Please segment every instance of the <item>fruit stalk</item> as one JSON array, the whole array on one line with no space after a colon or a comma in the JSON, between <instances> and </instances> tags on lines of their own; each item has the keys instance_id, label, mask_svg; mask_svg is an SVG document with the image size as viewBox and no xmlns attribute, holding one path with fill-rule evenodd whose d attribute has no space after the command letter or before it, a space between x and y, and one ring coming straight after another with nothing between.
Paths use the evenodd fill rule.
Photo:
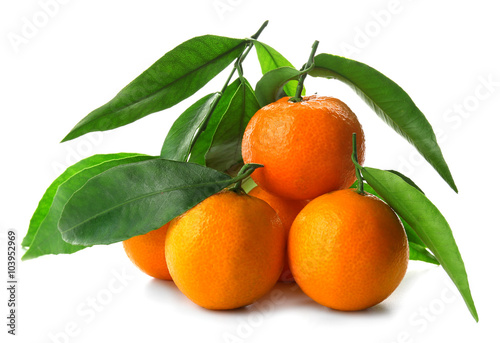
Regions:
<instances>
[{"instance_id":1,"label":"fruit stalk","mask_svg":"<svg viewBox=\"0 0 500 343\"><path fill-rule=\"evenodd\" d=\"M297 87L295 96L289 99L290 102L301 102L302 100L302 96L301 96L304 85L304 81L308 73L304 73L304 74L300 76ZM314 57L316 53L317 48L320 42L316 40L313 44L312 47L308 62L305 64L301 70L303 71L308 69L313 65L314 61Z\"/></svg>"},{"instance_id":2,"label":"fruit stalk","mask_svg":"<svg viewBox=\"0 0 500 343\"><path fill-rule=\"evenodd\" d=\"M357 188L356 192L361 195L365 195L364 189L364 185L360 170L361 166L359 165L357 153L356 134L357 133L353 133L352 137L353 151L352 156L352 160L355 166L356 177L358 182Z\"/></svg>"}]
</instances>

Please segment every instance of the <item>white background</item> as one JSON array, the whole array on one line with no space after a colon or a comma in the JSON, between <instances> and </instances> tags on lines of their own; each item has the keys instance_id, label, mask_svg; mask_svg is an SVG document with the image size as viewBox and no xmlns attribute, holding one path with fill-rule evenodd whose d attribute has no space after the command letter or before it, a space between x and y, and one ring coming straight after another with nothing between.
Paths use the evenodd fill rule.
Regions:
<instances>
[{"instance_id":1,"label":"white background","mask_svg":"<svg viewBox=\"0 0 500 343\"><path fill-rule=\"evenodd\" d=\"M251 36L267 18L271 23L260 37L300 67L307 59L313 40L320 40L319 51L350 56L378 69L404 87L440 135L440 144L460 191L457 196L405 141L386 126L348 87L338 82L307 78L307 92L335 96L346 102L358 116L367 134L367 166L398 170L413 178L449 220L467 268L471 287L481 321L476 325L442 268L412 261L402 284L387 301L367 311L352 313L335 312L314 303L293 285L279 285L256 305L233 311L209 312L188 301L171 283L156 281L137 271L125 255L120 244L87 249L73 255L50 256L19 263L18 336L12 340L22 342L187 341L222 342L303 341L386 342L498 341L499 302L498 281L498 199L497 193L500 68L498 9L493 1L302 1L237 0L175 1L154 0L64 1L48 16L43 14L43 0L3 1L0 6L1 37L0 90L1 195L0 200L1 256L0 269L5 267L5 230L16 229L19 243L26 232L30 218L47 186L66 166L95 153L130 152L157 154L173 120L196 99L221 87L230 70L227 70L193 97L174 107L108 133L88 135L64 144L58 143L83 116L104 103L167 51L191 37L209 33L241 38ZM261 74L253 51L244 65L247 78L254 84ZM0 292L1 336L6 338L7 292ZM28 21L39 26L19 46L11 43L13 35L22 36ZM96 310L89 305L93 298L98 299ZM489 78L490 88L482 86Z\"/></svg>"}]
</instances>

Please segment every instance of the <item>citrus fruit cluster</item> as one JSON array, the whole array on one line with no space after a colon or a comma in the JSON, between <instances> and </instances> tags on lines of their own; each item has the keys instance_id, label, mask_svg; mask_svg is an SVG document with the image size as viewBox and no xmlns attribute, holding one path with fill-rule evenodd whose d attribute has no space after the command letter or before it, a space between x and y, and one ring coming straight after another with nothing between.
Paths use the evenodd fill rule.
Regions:
<instances>
[{"instance_id":1,"label":"citrus fruit cluster","mask_svg":"<svg viewBox=\"0 0 500 343\"><path fill-rule=\"evenodd\" d=\"M277 281L296 282L305 293L320 304L339 310L359 310L375 305L389 296L400 283L406 271L409 258L441 266L456 286L474 319L478 320L465 266L449 223L437 207L411 179L397 171L365 167L365 137L358 119L348 106L336 98L316 95L305 96L304 80L307 76L338 81L350 86L379 118L411 144L454 191L458 190L431 124L406 92L386 75L364 63L329 53L316 54L319 42L314 40L307 62L299 69L275 49L258 39L268 24L266 20L254 35L242 39L207 34L189 39L168 52L126 86L111 100L88 114L64 137L63 143L92 132L113 130L132 123L150 114L165 110L194 95L233 62L232 69L220 90L202 96L179 115L168 131L158 156L135 153L95 154L67 168L47 189L34 212L22 244L27 250L21 259L26 260L50 254L71 254L89 247L122 242L128 256L144 272L156 278L172 280L185 295L199 305L211 309L232 309L250 304L270 290ZM246 78L242 64L254 47L263 74L254 87ZM258 186L250 189L250 176Z\"/></svg>"},{"instance_id":2,"label":"citrus fruit cluster","mask_svg":"<svg viewBox=\"0 0 500 343\"><path fill-rule=\"evenodd\" d=\"M247 195L239 184L209 197L194 207L157 230L126 240L123 244L128 256L144 272L154 277L173 281L186 296L198 305L210 309L232 309L251 304L270 290L277 281L296 281L302 290L315 301L330 308L348 311L365 309L381 302L393 292L405 275L409 256L408 243L404 228L395 212L380 199L362 191L348 188L356 181L356 167L351 158L353 151L351 140L353 133L358 137L354 152L358 163L363 164L365 151L363 130L355 114L341 101L332 97L310 96L296 101L292 98L285 97L260 109L251 119L244 133L242 144L242 155L245 163L256 163L264 165L251 175L257 186Z\"/></svg>"}]
</instances>

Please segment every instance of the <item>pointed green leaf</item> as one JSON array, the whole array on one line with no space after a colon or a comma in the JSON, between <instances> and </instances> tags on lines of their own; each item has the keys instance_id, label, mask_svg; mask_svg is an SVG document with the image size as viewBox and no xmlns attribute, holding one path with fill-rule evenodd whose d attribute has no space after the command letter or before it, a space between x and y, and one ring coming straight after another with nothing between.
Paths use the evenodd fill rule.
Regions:
<instances>
[{"instance_id":1,"label":"pointed green leaf","mask_svg":"<svg viewBox=\"0 0 500 343\"><path fill-rule=\"evenodd\" d=\"M404 219L400 217L401 222L402 222L406 232L409 242L420 246L424 248L427 248L426 244L424 243L413 229Z\"/></svg>"},{"instance_id":2,"label":"pointed green leaf","mask_svg":"<svg viewBox=\"0 0 500 343\"><path fill-rule=\"evenodd\" d=\"M286 58L273 48L268 45L258 41L255 41L254 44L263 75L270 71L282 67L288 67L295 68ZM291 81L283 86L283 90L287 96L294 96L295 94L298 82L296 81ZM303 96L305 93L305 87L303 90Z\"/></svg>"},{"instance_id":3,"label":"pointed green leaf","mask_svg":"<svg viewBox=\"0 0 500 343\"><path fill-rule=\"evenodd\" d=\"M421 192L394 173L373 168L363 167L361 171L363 177L384 200L394 209L397 214L407 222L435 256L457 287L475 320L479 320L470 289L465 266L449 225L444 217L431 201Z\"/></svg>"},{"instance_id":4,"label":"pointed green leaf","mask_svg":"<svg viewBox=\"0 0 500 343\"><path fill-rule=\"evenodd\" d=\"M434 131L426 118L403 89L394 82L378 71L365 64L342 57L328 54L320 54L315 57L315 67L309 74L313 76L334 78L346 83L353 88L356 92L385 122L414 146L419 152L435 169L454 191L458 191L453 178L439 146Z\"/></svg>"},{"instance_id":5,"label":"pointed green leaf","mask_svg":"<svg viewBox=\"0 0 500 343\"><path fill-rule=\"evenodd\" d=\"M409 242L409 256L410 260L414 260L421 261L438 265L440 264L434 256L424 247L413 242Z\"/></svg>"},{"instance_id":6,"label":"pointed green leaf","mask_svg":"<svg viewBox=\"0 0 500 343\"><path fill-rule=\"evenodd\" d=\"M57 178L52 183L47 189L40 201L30 221L28 231L21 244L24 247L29 247L40 225L47 215L51 206L58 188L62 184L74 175L81 172L83 170L113 159L119 159L127 157L141 155L139 154L113 154L111 155L94 155L88 158L84 159L69 167Z\"/></svg>"},{"instance_id":7,"label":"pointed green leaf","mask_svg":"<svg viewBox=\"0 0 500 343\"><path fill-rule=\"evenodd\" d=\"M40 201L30 221L28 231L20 245L24 247L29 247L41 223L48 213L53 201L54 197L59 186L73 175L81 170L93 165L98 164L108 159L102 155L96 155L86 159L85 159L66 169L59 177L55 179L45 192Z\"/></svg>"},{"instance_id":8,"label":"pointed green leaf","mask_svg":"<svg viewBox=\"0 0 500 343\"><path fill-rule=\"evenodd\" d=\"M395 174L402 178L402 179L415 188L424 194L425 194L416 184L415 182L408 177L397 171L393 170L387 170L387 171Z\"/></svg>"},{"instance_id":9,"label":"pointed green leaf","mask_svg":"<svg viewBox=\"0 0 500 343\"><path fill-rule=\"evenodd\" d=\"M220 93L212 93L199 100L180 115L178 119L174 122L164 142L161 153L162 158L179 161L187 161L196 134L201 129L207 118L215 101L220 97Z\"/></svg>"},{"instance_id":10,"label":"pointed green leaf","mask_svg":"<svg viewBox=\"0 0 500 343\"><path fill-rule=\"evenodd\" d=\"M160 227L205 199L221 190L235 181L227 175L219 172L196 164L161 159L140 162L114 167L92 178L70 197L63 210L58 226L64 240L69 243L87 246L99 244L109 244L125 240L131 237L143 234Z\"/></svg>"},{"instance_id":11,"label":"pointed green leaf","mask_svg":"<svg viewBox=\"0 0 500 343\"><path fill-rule=\"evenodd\" d=\"M297 80L303 74L308 72L306 71L299 71L293 68L287 67L280 67L280 68L272 70L266 73L258 82L256 86L255 93L261 108L269 104L278 100L281 96L281 92L283 88L289 81L293 80Z\"/></svg>"},{"instance_id":12,"label":"pointed green leaf","mask_svg":"<svg viewBox=\"0 0 500 343\"><path fill-rule=\"evenodd\" d=\"M166 109L191 96L238 57L246 46L247 40L208 35L193 38L181 44L166 54L118 93L111 101L92 112L79 122L62 141L67 141L73 139L89 132L110 130L133 122L149 114Z\"/></svg>"},{"instance_id":13,"label":"pointed green leaf","mask_svg":"<svg viewBox=\"0 0 500 343\"><path fill-rule=\"evenodd\" d=\"M221 171L225 171L237 164L243 162L241 151L242 138L246 127L253 115L258 111L260 107L253 90L248 81L244 80L240 85L233 97L214 134L210 148L206 155L206 160L207 166Z\"/></svg>"},{"instance_id":14,"label":"pointed green leaf","mask_svg":"<svg viewBox=\"0 0 500 343\"><path fill-rule=\"evenodd\" d=\"M202 165L206 165L205 155L208 151L220 121L226 112L231 100L238 89L241 83L240 79L238 78L228 86L222 95L210 118L209 119L205 128L191 149L191 155L188 161Z\"/></svg>"},{"instance_id":15,"label":"pointed green leaf","mask_svg":"<svg viewBox=\"0 0 500 343\"><path fill-rule=\"evenodd\" d=\"M85 248L84 246L71 245L65 242L62 238L57 226L58 221L61 215L63 207L72 194L80 188L92 177L102 172L118 165L137 162L154 158L155 157L139 154L119 153L121 154L95 155L81 161L70 167L58 178L51 185L44 195L32 219L28 233L23 242L24 246L30 247L21 259L26 260L49 254L70 254Z\"/></svg>"}]
</instances>

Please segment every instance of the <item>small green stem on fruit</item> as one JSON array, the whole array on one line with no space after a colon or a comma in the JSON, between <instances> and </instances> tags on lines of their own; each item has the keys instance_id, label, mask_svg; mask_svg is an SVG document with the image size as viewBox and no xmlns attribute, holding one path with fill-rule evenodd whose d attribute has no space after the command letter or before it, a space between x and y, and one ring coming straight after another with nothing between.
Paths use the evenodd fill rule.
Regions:
<instances>
[{"instance_id":1,"label":"small green stem on fruit","mask_svg":"<svg viewBox=\"0 0 500 343\"><path fill-rule=\"evenodd\" d=\"M233 191L239 193L245 193L242 187L242 184L243 180L250 176L257 168L263 167L265 166L261 164L257 164L249 163L250 164L245 164L240 170L238 174L233 180L235 183L233 187L229 188L230 191Z\"/></svg>"},{"instance_id":2,"label":"small green stem on fruit","mask_svg":"<svg viewBox=\"0 0 500 343\"><path fill-rule=\"evenodd\" d=\"M297 87L295 96L289 99L290 102L301 102L302 100L302 96L301 96L303 89L304 85L304 81L308 73L304 73L304 74L300 76ZM309 68L313 65L314 61L314 57L316 53L317 48L319 44L319 41L315 41L313 44L311 52L309 58L308 62L302 67L301 71L303 71Z\"/></svg>"},{"instance_id":3,"label":"small green stem on fruit","mask_svg":"<svg viewBox=\"0 0 500 343\"><path fill-rule=\"evenodd\" d=\"M253 39L254 40L258 39L263 30L264 30L270 21L266 20L255 34L251 36L251 40L248 41L246 47L236 60L232 70L231 71L217 98L212 104L210 108L209 112L200 128L196 133L193 139L191 147L194 147L201 134L206 128L211 117L213 112L218 104L221 98L228 86L232 78L236 71L238 71L241 82L243 82L243 74L242 63L245 59L254 45Z\"/></svg>"},{"instance_id":4,"label":"small green stem on fruit","mask_svg":"<svg viewBox=\"0 0 500 343\"><path fill-rule=\"evenodd\" d=\"M359 165L357 153L356 133L353 133L352 138L353 150L351 158L355 166L356 177L358 182L357 189L358 190L356 190L358 194L363 195L365 194L364 189L364 183L363 179L361 175L361 166Z\"/></svg>"}]
</instances>

